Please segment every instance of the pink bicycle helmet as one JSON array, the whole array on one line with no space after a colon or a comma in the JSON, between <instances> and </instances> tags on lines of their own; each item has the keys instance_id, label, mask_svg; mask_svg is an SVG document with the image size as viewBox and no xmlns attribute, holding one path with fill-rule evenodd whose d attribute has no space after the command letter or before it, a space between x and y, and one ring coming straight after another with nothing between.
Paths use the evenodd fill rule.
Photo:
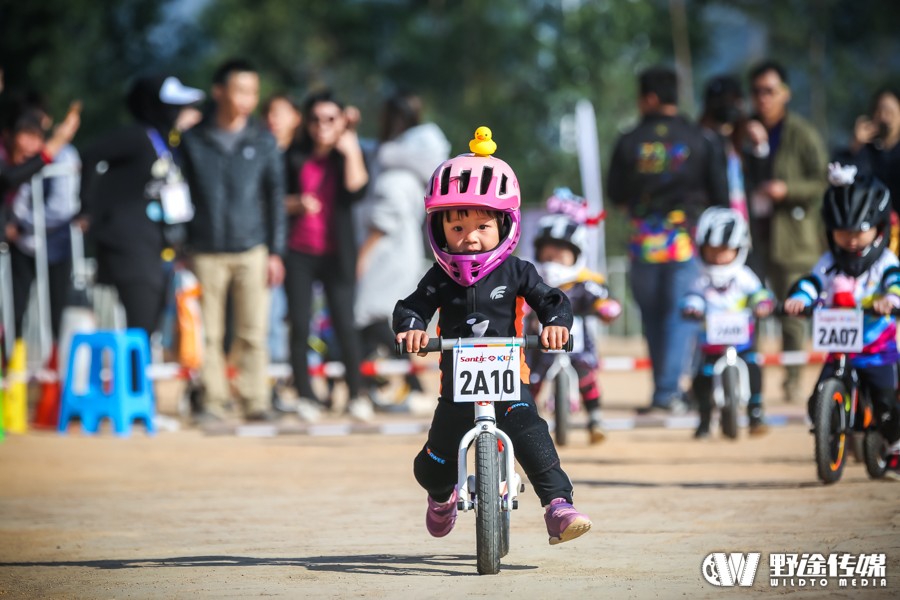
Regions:
<instances>
[{"instance_id":1,"label":"pink bicycle helmet","mask_svg":"<svg viewBox=\"0 0 900 600\"><path fill-rule=\"evenodd\" d=\"M520 192L516 175L507 163L491 156L476 156L472 154L463 154L447 160L437 167L431 178L425 200L427 228L430 243L436 259L445 272L455 281L463 286L471 286L495 270L515 249L520 237ZM470 209L496 211L504 214L500 227L500 243L491 251L470 253L452 253L448 251L444 235L441 212L452 209Z\"/></svg>"}]
</instances>

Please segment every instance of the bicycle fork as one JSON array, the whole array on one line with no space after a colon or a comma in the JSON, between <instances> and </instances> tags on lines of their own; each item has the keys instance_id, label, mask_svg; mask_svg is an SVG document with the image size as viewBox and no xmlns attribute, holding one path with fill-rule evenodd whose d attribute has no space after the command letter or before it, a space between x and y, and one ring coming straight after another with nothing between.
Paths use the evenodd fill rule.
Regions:
<instances>
[{"instance_id":1,"label":"bicycle fork","mask_svg":"<svg viewBox=\"0 0 900 600\"><path fill-rule=\"evenodd\" d=\"M506 433L496 427L496 414L493 402L475 402L475 426L464 435L460 442L458 450L458 510L466 511L475 508L475 476L467 473L467 458L469 447L479 434L492 433L503 446L500 458L505 466L506 480L498 479L502 511L510 511L518 508L517 496L519 492L524 491L524 486L521 482L521 478L515 470L515 460L512 442Z\"/></svg>"},{"instance_id":2,"label":"bicycle fork","mask_svg":"<svg viewBox=\"0 0 900 600\"><path fill-rule=\"evenodd\" d=\"M725 399L721 376L725 368L732 366L736 368L739 374L740 383L739 387L740 401L741 406L747 406L751 395L748 366L745 361L739 357L735 347L731 346L726 349L724 354L714 363L713 370L713 396L715 404L720 410L725 405Z\"/></svg>"}]
</instances>

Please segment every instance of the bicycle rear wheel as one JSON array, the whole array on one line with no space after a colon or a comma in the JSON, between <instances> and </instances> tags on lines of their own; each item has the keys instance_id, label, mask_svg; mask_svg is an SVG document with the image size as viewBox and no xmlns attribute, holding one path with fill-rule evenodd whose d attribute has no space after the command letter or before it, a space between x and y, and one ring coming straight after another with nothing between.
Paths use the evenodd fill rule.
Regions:
<instances>
[{"instance_id":1,"label":"bicycle rear wheel","mask_svg":"<svg viewBox=\"0 0 900 600\"><path fill-rule=\"evenodd\" d=\"M555 429L554 433L556 442L558 446L562 446L566 445L569 425L570 403L570 384L569 379L565 371L557 374L554 381L555 407Z\"/></svg>"},{"instance_id":2,"label":"bicycle rear wheel","mask_svg":"<svg viewBox=\"0 0 900 600\"><path fill-rule=\"evenodd\" d=\"M480 433L476 439L476 533L477 569L479 574L495 574L499 572L501 553L501 528L499 490L499 456L496 436L492 433Z\"/></svg>"},{"instance_id":3,"label":"bicycle rear wheel","mask_svg":"<svg viewBox=\"0 0 900 600\"><path fill-rule=\"evenodd\" d=\"M867 472L872 479L879 479L884 476L887 466L887 454L889 445L883 435L875 429L870 429L865 432L863 450L863 454Z\"/></svg>"},{"instance_id":4,"label":"bicycle rear wheel","mask_svg":"<svg viewBox=\"0 0 900 600\"><path fill-rule=\"evenodd\" d=\"M740 393L740 374L737 368L733 366L726 366L722 372L721 377L721 382L723 387L724 401L721 411L721 424L723 435L731 439L736 439L738 436L738 415L740 403L739 397Z\"/></svg>"},{"instance_id":5,"label":"bicycle rear wheel","mask_svg":"<svg viewBox=\"0 0 900 600\"><path fill-rule=\"evenodd\" d=\"M498 453L499 460L500 480L506 482L506 496L509 500L509 510L500 510L500 557L503 558L508 554L510 542L510 527L512 504L512 487L513 483L510 479L510 475L507 470L506 459L506 453Z\"/></svg>"},{"instance_id":6,"label":"bicycle rear wheel","mask_svg":"<svg viewBox=\"0 0 900 600\"><path fill-rule=\"evenodd\" d=\"M843 383L836 379L828 379L822 385L817 395L813 413L815 441L815 455L818 477L824 483L828 484L836 482L840 479L845 465L847 437L848 432L844 425L845 404L849 401L848 393Z\"/></svg>"}]
</instances>

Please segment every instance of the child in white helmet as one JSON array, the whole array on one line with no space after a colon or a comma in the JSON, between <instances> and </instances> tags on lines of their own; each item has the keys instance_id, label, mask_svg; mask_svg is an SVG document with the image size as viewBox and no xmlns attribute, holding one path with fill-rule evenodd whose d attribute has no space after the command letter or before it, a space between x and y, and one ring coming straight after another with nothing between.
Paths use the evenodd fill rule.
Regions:
<instances>
[{"instance_id":1,"label":"child in white helmet","mask_svg":"<svg viewBox=\"0 0 900 600\"><path fill-rule=\"evenodd\" d=\"M750 247L750 238L746 221L738 211L730 208L713 207L706 210L699 219L695 237L701 260L702 273L683 300L682 311L687 318L700 318L714 312L738 312L750 309L754 317L761 318L770 314L774 307L774 296L745 263ZM693 383L693 391L699 405L700 422L694 436L699 439L709 437L712 406L712 386L713 366L724 351L724 346L710 344L706 332L702 332L700 340L702 363ZM769 430L764 420L762 397L762 373L752 349L752 331L754 323L752 318L749 324L750 337L747 342L737 345L738 352L747 364L751 396L748 405L749 431L751 435L762 435Z\"/></svg>"},{"instance_id":2,"label":"child in white helmet","mask_svg":"<svg viewBox=\"0 0 900 600\"><path fill-rule=\"evenodd\" d=\"M596 344L584 322L585 317L594 316L609 324L621 314L621 305L611 297L604 276L587 268L584 254L587 238L586 223L586 202L566 188L559 188L546 203L552 212L539 220L537 234L533 242L538 271L548 285L560 288L568 297L572 305L574 317L572 330L574 337L570 359L579 379L578 386L581 398L588 415L589 440L593 445L606 439L602 427L601 402L601 390L595 374L599 367ZM536 397L555 358L552 354L534 352L529 354L531 392Z\"/></svg>"}]
</instances>

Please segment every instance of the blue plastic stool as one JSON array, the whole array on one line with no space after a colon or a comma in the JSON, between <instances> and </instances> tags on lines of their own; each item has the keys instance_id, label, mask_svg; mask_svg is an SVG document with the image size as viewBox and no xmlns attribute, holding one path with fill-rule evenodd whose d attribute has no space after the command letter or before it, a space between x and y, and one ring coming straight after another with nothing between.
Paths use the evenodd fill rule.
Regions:
<instances>
[{"instance_id":1,"label":"blue plastic stool","mask_svg":"<svg viewBox=\"0 0 900 600\"><path fill-rule=\"evenodd\" d=\"M144 419L147 434L155 433L153 418L155 410L152 387L145 373L150 359L149 342L145 331L141 329L130 329L123 331L101 331L74 334L68 356L67 374L62 394L58 429L60 433L66 433L70 419L79 416L84 433L96 434L102 417L111 417L116 435L126 437L130 435L133 419ZM78 376L74 371L81 346L90 348L90 364L86 389L76 389ZM104 354L108 355L108 360L113 380L104 382L101 375L104 367Z\"/></svg>"}]
</instances>

